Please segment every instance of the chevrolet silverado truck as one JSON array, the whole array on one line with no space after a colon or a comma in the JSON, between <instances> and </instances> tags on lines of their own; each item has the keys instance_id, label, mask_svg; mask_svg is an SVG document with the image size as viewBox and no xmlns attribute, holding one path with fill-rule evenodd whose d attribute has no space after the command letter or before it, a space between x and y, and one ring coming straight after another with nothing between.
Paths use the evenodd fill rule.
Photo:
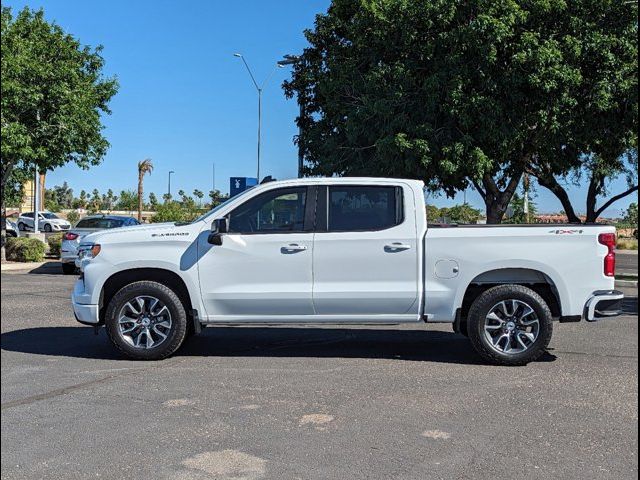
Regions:
<instances>
[{"instance_id":1,"label":"chevrolet silverado truck","mask_svg":"<svg viewBox=\"0 0 640 480\"><path fill-rule=\"evenodd\" d=\"M523 365L543 355L551 339L554 319L563 322L591 321L619 314L623 295L614 289L615 251L615 227L602 225L537 225L533 226L431 225L427 223L423 182L413 180L365 178L311 178L262 183L232 198L190 223L153 224L101 231L87 236L80 245L77 264L81 271L71 298L76 319L85 325L104 326L111 342L126 356L136 359L162 359L174 353L189 335L208 325L272 324L384 324L449 322L455 331L467 336L479 355L487 362L504 365Z\"/></svg>"}]
</instances>

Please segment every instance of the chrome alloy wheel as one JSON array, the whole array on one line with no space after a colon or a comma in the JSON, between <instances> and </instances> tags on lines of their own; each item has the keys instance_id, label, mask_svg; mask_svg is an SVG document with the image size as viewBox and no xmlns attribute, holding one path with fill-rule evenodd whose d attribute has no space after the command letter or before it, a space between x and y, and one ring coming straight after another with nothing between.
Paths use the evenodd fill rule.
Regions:
<instances>
[{"instance_id":1,"label":"chrome alloy wheel","mask_svg":"<svg viewBox=\"0 0 640 480\"><path fill-rule=\"evenodd\" d=\"M172 327L172 323L170 311L164 303L155 297L149 296L138 296L127 302L120 310L118 317L118 332L126 342L136 348L147 349L158 346L164 342L168 337Z\"/></svg>"},{"instance_id":2,"label":"chrome alloy wheel","mask_svg":"<svg viewBox=\"0 0 640 480\"><path fill-rule=\"evenodd\" d=\"M502 354L518 354L524 352L534 344L538 337L540 330L540 323L537 315L531 306L520 300L511 299L503 301L493 306L485 318L484 327L484 333L492 348Z\"/></svg>"}]
</instances>

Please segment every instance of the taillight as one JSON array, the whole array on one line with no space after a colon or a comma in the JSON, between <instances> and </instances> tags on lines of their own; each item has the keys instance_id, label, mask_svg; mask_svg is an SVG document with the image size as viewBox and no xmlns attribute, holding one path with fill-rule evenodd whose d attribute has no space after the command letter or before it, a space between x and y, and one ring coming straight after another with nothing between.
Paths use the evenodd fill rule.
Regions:
<instances>
[{"instance_id":1,"label":"taillight","mask_svg":"<svg viewBox=\"0 0 640 480\"><path fill-rule=\"evenodd\" d=\"M79 236L80 235L71 232L67 232L63 234L63 239L66 240L74 240L78 238Z\"/></svg>"},{"instance_id":2,"label":"taillight","mask_svg":"<svg viewBox=\"0 0 640 480\"><path fill-rule=\"evenodd\" d=\"M599 243L608 247L608 252L604 260L604 272L605 276L613 277L615 274L615 257L616 237L616 233L601 233L598 238Z\"/></svg>"}]
</instances>

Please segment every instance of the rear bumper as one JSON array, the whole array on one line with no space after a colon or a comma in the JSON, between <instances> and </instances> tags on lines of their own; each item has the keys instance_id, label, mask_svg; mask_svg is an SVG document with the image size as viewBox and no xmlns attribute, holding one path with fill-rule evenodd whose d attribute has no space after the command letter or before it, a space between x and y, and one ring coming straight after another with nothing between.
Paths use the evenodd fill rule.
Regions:
<instances>
[{"instance_id":1,"label":"rear bumper","mask_svg":"<svg viewBox=\"0 0 640 480\"><path fill-rule=\"evenodd\" d=\"M622 302L624 298L624 294L620 291L614 290L603 290L594 292L590 298L586 301L584 312L584 318L588 321L593 322L598 320L604 318L620 315L622 311Z\"/></svg>"}]
</instances>

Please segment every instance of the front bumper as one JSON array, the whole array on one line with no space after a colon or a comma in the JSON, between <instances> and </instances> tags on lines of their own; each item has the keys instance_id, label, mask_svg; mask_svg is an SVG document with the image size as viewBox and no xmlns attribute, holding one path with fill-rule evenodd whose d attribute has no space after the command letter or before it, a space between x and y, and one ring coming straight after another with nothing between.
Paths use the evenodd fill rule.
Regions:
<instances>
[{"instance_id":1,"label":"front bumper","mask_svg":"<svg viewBox=\"0 0 640 480\"><path fill-rule=\"evenodd\" d=\"M71 296L71 300L75 318L79 323L90 325L95 325L99 324L99 305L95 304L91 304L79 303L82 298L87 296L84 293L84 283L81 279L76 281L76 285L74 286L74 290Z\"/></svg>"},{"instance_id":2,"label":"front bumper","mask_svg":"<svg viewBox=\"0 0 640 480\"><path fill-rule=\"evenodd\" d=\"M591 297L586 301L584 312L584 318L588 321L593 322L600 319L620 315L622 312L622 303L625 295L620 291L614 290L601 290L593 293Z\"/></svg>"},{"instance_id":3,"label":"front bumper","mask_svg":"<svg viewBox=\"0 0 640 480\"><path fill-rule=\"evenodd\" d=\"M75 303L72 298L72 303L75 319L80 323L87 325L99 325L99 305L81 304Z\"/></svg>"}]
</instances>

